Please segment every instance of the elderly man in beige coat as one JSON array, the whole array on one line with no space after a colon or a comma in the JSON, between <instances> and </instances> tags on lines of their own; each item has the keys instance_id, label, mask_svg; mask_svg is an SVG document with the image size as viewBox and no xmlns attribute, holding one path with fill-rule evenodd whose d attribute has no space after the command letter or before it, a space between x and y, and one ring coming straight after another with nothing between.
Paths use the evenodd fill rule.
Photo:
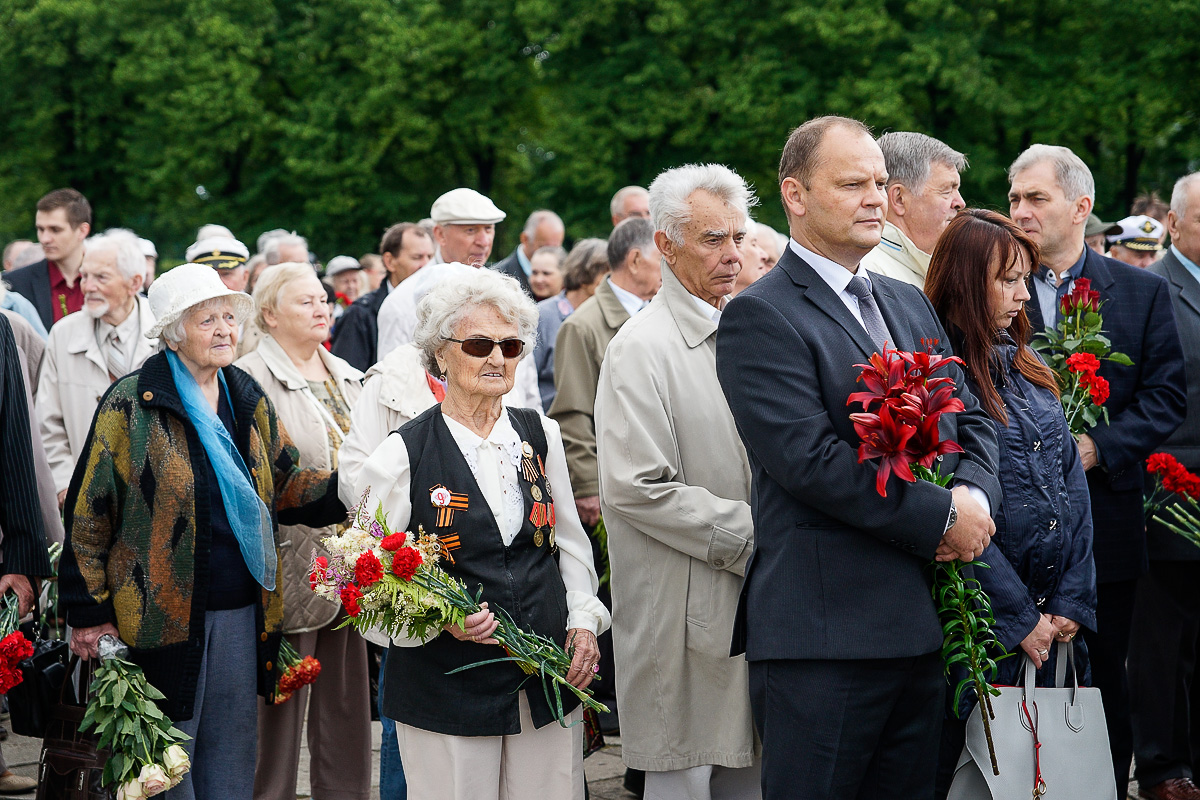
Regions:
<instances>
[{"instance_id":1,"label":"elderly man in beige coat","mask_svg":"<svg viewBox=\"0 0 1200 800\"><path fill-rule=\"evenodd\" d=\"M650 205L663 262L661 291L647 309L626 324L610 343L600 376L596 407L601 504L607 528L612 574L613 626L623 758L627 766L646 771L645 800L714 800L759 798L759 752L751 712L745 658L728 656L742 575L753 547L750 466L718 382L715 366L715 340L720 312L741 268L738 245L745 234L752 195L741 177L721 165L691 165L663 172L650 187Z\"/></svg>"},{"instance_id":2,"label":"elderly man in beige coat","mask_svg":"<svg viewBox=\"0 0 1200 800\"><path fill-rule=\"evenodd\" d=\"M155 349L156 341L145 338L155 321L147 299L141 294L146 265L137 236L127 230L113 229L89 239L80 271L81 287L85 297L83 309L62 319L52 329L45 352L36 401L42 436L60 504L65 496L75 465L83 450L99 400L115 380L140 368Z\"/></svg>"}]
</instances>

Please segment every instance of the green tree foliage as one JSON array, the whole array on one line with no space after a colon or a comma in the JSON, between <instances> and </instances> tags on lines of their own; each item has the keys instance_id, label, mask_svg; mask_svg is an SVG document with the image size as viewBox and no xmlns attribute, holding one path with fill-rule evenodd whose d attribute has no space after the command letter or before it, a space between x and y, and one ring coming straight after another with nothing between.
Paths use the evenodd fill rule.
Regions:
<instances>
[{"instance_id":1,"label":"green tree foliage","mask_svg":"<svg viewBox=\"0 0 1200 800\"><path fill-rule=\"evenodd\" d=\"M1069 145L1092 166L1098 185L1098 206L1108 219L1123 216L1134 194L1152 188L1167 194L1174 179L1197 164L1200 85L1186 77L1200 50L1200 5L1191 0L1100 0L1087 4L1053 0L515 0L0 0L0 240L31 235L35 199L56 186L73 185L94 201L98 227L125 225L156 240L165 257L179 257L198 224L222 221L251 243L259 231L280 226L304 232L322 256L370 251L388 223L425 217L435 196L460 184L486 191L511 215L497 242L497 257L514 245L525 213L545 205L563 214L571 237L607 234L610 194L625 183L647 183L666 166L714 160L736 168L759 188L761 220L783 227L775 190L778 153L789 130L812 115L836 113L859 117L878 130L926 131L968 154L972 165L963 182L968 203L1004 208L1007 166L1023 147L1036 141Z\"/></svg>"}]
</instances>

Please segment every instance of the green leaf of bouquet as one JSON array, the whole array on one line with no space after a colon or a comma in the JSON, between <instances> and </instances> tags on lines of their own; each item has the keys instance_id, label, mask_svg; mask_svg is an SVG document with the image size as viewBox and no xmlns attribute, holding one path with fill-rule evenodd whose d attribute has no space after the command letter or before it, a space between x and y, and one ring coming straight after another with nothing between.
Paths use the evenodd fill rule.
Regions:
<instances>
[{"instance_id":1,"label":"green leaf of bouquet","mask_svg":"<svg viewBox=\"0 0 1200 800\"><path fill-rule=\"evenodd\" d=\"M1132 366L1133 362L1127 355L1117 352L1112 352L1107 356L1107 360L1111 361L1118 364L1126 366Z\"/></svg>"}]
</instances>

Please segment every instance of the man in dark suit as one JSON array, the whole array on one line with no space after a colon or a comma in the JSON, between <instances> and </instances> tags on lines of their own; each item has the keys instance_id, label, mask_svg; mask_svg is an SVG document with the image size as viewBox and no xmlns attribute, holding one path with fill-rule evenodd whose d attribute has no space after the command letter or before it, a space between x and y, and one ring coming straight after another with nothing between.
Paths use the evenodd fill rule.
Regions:
<instances>
[{"instance_id":1,"label":"man in dark suit","mask_svg":"<svg viewBox=\"0 0 1200 800\"><path fill-rule=\"evenodd\" d=\"M532 295L529 283L532 267L530 259L537 250L543 247L561 247L565 236L564 224L558 214L548 210L536 210L528 217L520 237L520 244L510 255L493 266L493 268L516 279L526 293Z\"/></svg>"},{"instance_id":2,"label":"man in dark suit","mask_svg":"<svg viewBox=\"0 0 1200 800\"><path fill-rule=\"evenodd\" d=\"M1117 787L1128 786L1132 751L1126 662L1137 579L1148 567L1143 509L1143 463L1183 421L1186 405L1186 388L1182 353L1167 282L1160 276L1107 258L1084 246L1085 229L1096 189L1089 169L1069 148L1034 144L1010 166L1010 217L1040 245L1041 265L1035 272L1026 312L1036 328L1057 325L1059 302L1078 278L1086 278L1101 297L1104 331L1114 350L1130 357L1132 367L1105 361L1099 373L1109 381L1108 419L1076 438L1091 497L1098 596L1096 635L1088 640L1094 685L1102 690Z\"/></svg>"},{"instance_id":3,"label":"man in dark suit","mask_svg":"<svg viewBox=\"0 0 1200 800\"><path fill-rule=\"evenodd\" d=\"M378 316L379 310L390 291L431 261L434 255L433 240L427 231L414 223L404 222L390 226L381 239L380 252L387 276L378 288L355 301L346 311L334 329L330 351L364 373L377 362Z\"/></svg>"},{"instance_id":4,"label":"man in dark suit","mask_svg":"<svg viewBox=\"0 0 1200 800\"><path fill-rule=\"evenodd\" d=\"M1197 659L1200 655L1200 549L1152 520L1147 531L1150 570L1139 579L1133 618L1128 665L1134 751L1141 797L1151 800L1200 800L1200 790L1193 782L1200 759L1200 687L1196 683ZM1200 173L1193 173L1176 182L1166 223L1173 243L1163 258L1146 269L1166 279L1183 349L1188 393L1188 413L1182 425L1160 447L1177 458L1192 472L1200 472Z\"/></svg>"},{"instance_id":5,"label":"man in dark suit","mask_svg":"<svg viewBox=\"0 0 1200 800\"><path fill-rule=\"evenodd\" d=\"M41 198L36 205L35 225L45 256L42 260L6 274L5 279L9 286L33 304L46 330L63 317L80 310L83 305L83 294L79 279L79 273L84 253L84 243L90 231L92 214L90 205L85 197L75 189L66 188L53 191Z\"/></svg>"},{"instance_id":6,"label":"man in dark suit","mask_svg":"<svg viewBox=\"0 0 1200 800\"><path fill-rule=\"evenodd\" d=\"M954 366L947 371L966 410L943 418L942 436L956 440L966 452L945 456L940 469L957 477L953 491L930 483L891 481L883 498L876 490L876 464L857 462L859 439L849 418L848 395L861 389L858 367L886 343L911 352L936 339L935 352L949 353L946 336L926 298L913 286L859 269L860 259L880 241L886 207L884 157L867 128L855 120L822 116L795 129L784 148L778 175L792 239L778 266L732 301L722 314L717 341L717 373L750 458L756 549L745 574L734 635L734 653L745 651L750 667L752 709L763 744L763 787L765 800L780 798L915 798L932 796L945 691L940 654L942 636L925 569L931 559L970 561L983 551L995 529L988 508L998 506L997 444L991 423L967 389L964 374Z\"/></svg>"}]
</instances>

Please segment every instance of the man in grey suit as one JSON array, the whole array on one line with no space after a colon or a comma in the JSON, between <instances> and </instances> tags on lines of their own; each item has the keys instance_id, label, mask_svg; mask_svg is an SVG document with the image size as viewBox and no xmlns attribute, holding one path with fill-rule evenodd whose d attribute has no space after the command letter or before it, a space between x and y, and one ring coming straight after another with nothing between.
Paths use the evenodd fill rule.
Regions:
<instances>
[{"instance_id":1,"label":"man in grey suit","mask_svg":"<svg viewBox=\"0 0 1200 800\"><path fill-rule=\"evenodd\" d=\"M965 450L945 457L939 468L957 477L953 490L926 483L891 482L884 498L875 491L876 464L857 462L859 439L849 418L848 395L860 389L857 366L887 344L901 350L949 353L946 337L928 300L913 286L859 269L861 258L880 241L886 209L884 156L865 125L843 117L820 117L795 129L784 148L778 177L792 239L776 268L731 301L721 318L717 342L717 373L749 455L756 548L745 574L734 633L734 652L746 652L754 717L763 742L763 787L765 800L918 798L932 796L944 702L940 629L925 570L932 559L970 561L982 553L995 529L989 511L1000 502L994 427L966 388L965 374L953 365L946 371L966 409L942 420L941 432Z\"/></svg>"},{"instance_id":2,"label":"man in grey suit","mask_svg":"<svg viewBox=\"0 0 1200 800\"><path fill-rule=\"evenodd\" d=\"M1154 521L1146 527L1150 569L1138 579L1128 659L1131 715L1136 771L1141 797L1153 800L1200 800L1200 790L1193 782L1200 755L1200 702L1195 678L1200 646L1200 549ZM1146 269L1166 278L1182 346L1187 383L1187 417L1160 449L1177 457L1190 471L1200 471L1200 171L1181 178L1174 187L1167 224L1172 243L1164 257Z\"/></svg>"}]
</instances>

